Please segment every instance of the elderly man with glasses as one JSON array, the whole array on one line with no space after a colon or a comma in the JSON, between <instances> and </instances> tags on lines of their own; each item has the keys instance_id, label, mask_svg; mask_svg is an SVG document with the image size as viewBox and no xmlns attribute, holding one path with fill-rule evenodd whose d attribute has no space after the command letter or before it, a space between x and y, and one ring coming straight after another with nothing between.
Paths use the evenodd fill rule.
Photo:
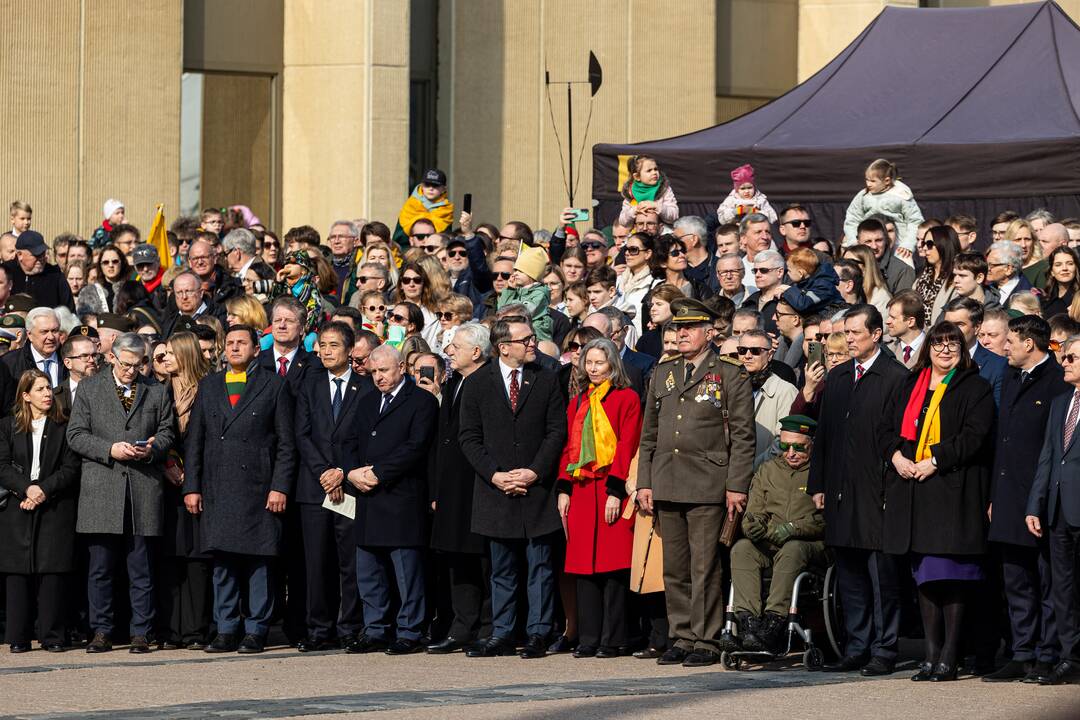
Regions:
<instances>
[{"instance_id":1,"label":"elderly man with glasses","mask_svg":"<svg viewBox=\"0 0 1080 720\"><path fill-rule=\"evenodd\" d=\"M755 432L755 468L776 455L775 441L780 429L779 423L781 418L787 415L798 392L795 386L773 373L770 367L773 355L771 338L764 331L751 330L742 334L735 350L738 354L738 358L749 375L754 400Z\"/></svg>"},{"instance_id":2,"label":"elderly man with glasses","mask_svg":"<svg viewBox=\"0 0 1080 720\"><path fill-rule=\"evenodd\" d=\"M785 288L783 282L785 274L785 262L783 257L779 252L770 249L756 253L750 272L757 290L744 301L743 307L756 308L761 314L765 321L766 329L771 333L776 334L774 315L776 306Z\"/></svg>"}]
</instances>

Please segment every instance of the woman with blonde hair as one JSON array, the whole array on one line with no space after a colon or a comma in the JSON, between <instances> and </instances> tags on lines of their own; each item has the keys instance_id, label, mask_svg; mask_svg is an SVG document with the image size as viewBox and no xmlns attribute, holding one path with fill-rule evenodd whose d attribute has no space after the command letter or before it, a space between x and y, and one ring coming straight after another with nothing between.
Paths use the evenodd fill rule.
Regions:
<instances>
[{"instance_id":1,"label":"woman with blonde hair","mask_svg":"<svg viewBox=\"0 0 1080 720\"><path fill-rule=\"evenodd\" d=\"M1042 249L1033 226L1028 220L1018 219L1011 222L1005 232L1005 240L1017 244L1022 250L1022 273L1031 284L1033 288L1045 288L1049 273L1049 265L1046 259L1042 257Z\"/></svg>"},{"instance_id":2,"label":"woman with blonde hair","mask_svg":"<svg viewBox=\"0 0 1080 720\"><path fill-rule=\"evenodd\" d=\"M371 262L380 264L387 268L388 274L388 282L386 290L388 294L397 287L399 278L398 265L395 254L388 243L372 239L366 245L364 249L363 262Z\"/></svg>"},{"instance_id":3,"label":"woman with blonde hair","mask_svg":"<svg viewBox=\"0 0 1080 720\"><path fill-rule=\"evenodd\" d=\"M166 343L162 364L168 375L167 385L173 402L178 431L177 440L166 462L165 514L166 524L163 540L160 587L158 598L160 624L159 631L161 649L204 649L209 639L211 612L211 574L210 557L200 553L200 517L186 512L183 500L185 440L191 412L198 390L199 382L211 372L211 366L204 356L196 336L189 332L177 332Z\"/></svg>"},{"instance_id":4,"label":"woman with blonde hair","mask_svg":"<svg viewBox=\"0 0 1080 720\"><path fill-rule=\"evenodd\" d=\"M858 262L862 269L863 291L868 303L877 307L884 318L888 316L888 307L891 297L873 251L866 245L853 245L843 248L843 258Z\"/></svg>"},{"instance_id":5,"label":"woman with blonde hair","mask_svg":"<svg viewBox=\"0 0 1080 720\"><path fill-rule=\"evenodd\" d=\"M251 295L242 295L231 298L226 301L227 319L229 325L241 324L250 326L260 331L268 326L269 322L263 305Z\"/></svg>"},{"instance_id":6,"label":"woman with blonde hair","mask_svg":"<svg viewBox=\"0 0 1080 720\"><path fill-rule=\"evenodd\" d=\"M438 319L435 313L440 297L435 294L431 278L428 273L420 263L407 262L402 266L399 284L393 296L394 303L410 302L420 308L424 321L424 325L421 332L430 347L437 343L437 334L440 328L438 323Z\"/></svg>"}]
</instances>

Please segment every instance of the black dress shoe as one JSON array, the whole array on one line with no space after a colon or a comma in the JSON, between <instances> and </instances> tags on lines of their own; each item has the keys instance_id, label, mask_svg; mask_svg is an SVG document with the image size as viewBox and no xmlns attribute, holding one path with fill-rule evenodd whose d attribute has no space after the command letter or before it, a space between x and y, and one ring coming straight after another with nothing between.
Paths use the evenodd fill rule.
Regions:
<instances>
[{"instance_id":1,"label":"black dress shoe","mask_svg":"<svg viewBox=\"0 0 1080 720\"><path fill-rule=\"evenodd\" d=\"M591 658L597 656L598 649L596 646L579 644L577 648L571 653L574 658Z\"/></svg>"},{"instance_id":2,"label":"black dress shoe","mask_svg":"<svg viewBox=\"0 0 1080 720\"><path fill-rule=\"evenodd\" d=\"M599 659L608 659L620 657L623 654L618 647L606 646L601 646L596 650L595 657Z\"/></svg>"},{"instance_id":3,"label":"black dress shoe","mask_svg":"<svg viewBox=\"0 0 1080 720\"><path fill-rule=\"evenodd\" d=\"M560 654L572 652L578 644L578 640L572 640L561 634L558 638L547 647L547 653L554 654Z\"/></svg>"},{"instance_id":4,"label":"black dress shoe","mask_svg":"<svg viewBox=\"0 0 1080 720\"><path fill-rule=\"evenodd\" d=\"M239 646L238 640L235 634L227 633L219 633L210 644L203 650L208 653L227 653L236 652Z\"/></svg>"},{"instance_id":5,"label":"black dress shoe","mask_svg":"<svg viewBox=\"0 0 1080 720\"><path fill-rule=\"evenodd\" d=\"M1080 670L1080 662L1066 660L1060 662L1054 666L1044 681L1039 682L1043 685L1051 685L1064 684L1075 678Z\"/></svg>"},{"instance_id":6,"label":"black dress shoe","mask_svg":"<svg viewBox=\"0 0 1080 720\"><path fill-rule=\"evenodd\" d=\"M265 638L252 634L245 634L238 647L237 652L243 654L255 654L262 653L265 649Z\"/></svg>"},{"instance_id":7,"label":"black dress shoe","mask_svg":"<svg viewBox=\"0 0 1080 720\"><path fill-rule=\"evenodd\" d=\"M10 648L10 652L13 654L19 654L29 652L31 649L31 643L27 642L23 643L21 642L19 643L11 643Z\"/></svg>"},{"instance_id":8,"label":"black dress shoe","mask_svg":"<svg viewBox=\"0 0 1080 720\"><path fill-rule=\"evenodd\" d=\"M917 673L911 677L911 680L918 682L929 681L932 675L934 666L932 662L925 661L919 664Z\"/></svg>"},{"instance_id":9,"label":"black dress shoe","mask_svg":"<svg viewBox=\"0 0 1080 720\"><path fill-rule=\"evenodd\" d=\"M136 654L145 654L150 653L152 649L146 637L142 635L135 635L130 638L129 645L129 653Z\"/></svg>"},{"instance_id":10,"label":"black dress shoe","mask_svg":"<svg viewBox=\"0 0 1080 720\"><path fill-rule=\"evenodd\" d=\"M523 659L538 659L547 656L547 646L546 639L541 635L530 635L528 640L519 652L519 656Z\"/></svg>"},{"instance_id":11,"label":"black dress shoe","mask_svg":"<svg viewBox=\"0 0 1080 720\"><path fill-rule=\"evenodd\" d=\"M439 642L427 646L426 651L429 654L450 654L467 648L471 643L460 641L448 635L446 638Z\"/></svg>"},{"instance_id":12,"label":"black dress shoe","mask_svg":"<svg viewBox=\"0 0 1080 720\"><path fill-rule=\"evenodd\" d=\"M403 639L399 638L389 645L385 652L388 655L406 655L424 652L425 646L418 640Z\"/></svg>"},{"instance_id":13,"label":"black dress shoe","mask_svg":"<svg viewBox=\"0 0 1080 720\"><path fill-rule=\"evenodd\" d=\"M204 651L207 647L207 643L202 640L191 640L184 646L186 650L195 651Z\"/></svg>"},{"instance_id":14,"label":"black dress shoe","mask_svg":"<svg viewBox=\"0 0 1080 720\"><path fill-rule=\"evenodd\" d=\"M516 648L513 640L505 638L492 637L488 640L479 642L469 647L466 651L466 656L474 658L485 657L510 656L516 654Z\"/></svg>"},{"instance_id":15,"label":"black dress shoe","mask_svg":"<svg viewBox=\"0 0 1080 720\"><path fill-rule=\"evenodd\" d=\"M867 665L867 659L862 656L846 656L835 662L825 664L822 669L826 672L850 672L860 670Z\"/></svg>"},{"instance_id":16,"label":"black dress shoe","mask_svg":"<svg viewBox=\"0 0 1080 720\"><path fill-rule=\"evenodd\" d=\"M657 661L657 665L682 665L684 661L691 652L677 646L673 646L663 653Z\"/></svg>"},{"instance_id":17,"label":"black dress shoe","mask_svg":"<svg viewBox=\"0 0 1080 720\"><path fill-rule=\"evenodd\" d=\"M646 647L646 648L633 652L632 656L637 659L654 659L662 657L663 652L657 648L651 647Z\"/></svg>"},{"instance_id":18,"label":"black dress shoe","mask_svg":"<svg viewBox=\"0 0 1080 720\"><path fill-rule=\"evenodd\" d=\"M352 654L362 654L376 652L385 652L390 645L386 640L370 637L366 635L362 635L344 648L346 652Z\"/></svg>"},{"instance_id":19,"label":"black dress shoe","mask_svg":"<svg viewBox=\"0 0 1080 720\"><path fill-rule=\"evenodd\" d=\"M932 682L955 681L957 678L957 668L956 664L937 663L929 679Z\"/></svg>"},{"instance_id":20,"label":"black dress shoe","mask_svg":"<svg viewBox=\"0 0 1080 720\"><path fill-rule=\"evenodd\" d=\"M86 653L100 653L107 652L112 650L112 643L105 633L97 632L86 647Z\"/></svg>"},{"instance_id":21,"label":"black dress shoe","mask_svg":"<svg viewBox=\"0 0 1080 720\"><path fill-rule=\"evenodd\" d=\"M865 677L873 677L889 675L894 672L894 662L878 657L873 657L861 670L861 675Z\"/></svg>"},{"instance_id":22,"label":"black dress shoe","mask_svg":"<svg viewBox=\"0 0 1080 720\"><path fill-rule=\"evenodd\" d=\"M724 629L718 639L718 647L723 652L734 652L742 649L741 636L737 636L729 630Z\"/></svg>"},{"instance_id":23,"label":"black dress shoe","mask_svg":"<svg viewBox=\"0 0 1080 720\"><path fill-rule=\"evenodd\" d=\"M297 645L298 652L313 652L333 650L338 649L339 645L336 641L328 640L317 640L308 638L301 641Z\"/></svg>"},{"instance_id":24,"label":"black dress shoe","mask_svg":"<svg viewBox=\"0 0 1080 720\"><path fill-rule=\"evenodd\" d=\"M167 639L158 641L158 650L177 650L186 647L181 642L171 639Z\"/></svg>"},{"instance_id":25,"label":"black dress shoe","mask_svg":"<svg viewBox=\"0 0 1080 720\"><path fill-rule=\"evenodd\" d=\"M1014 682L1024 679L1032 669L1032 664L1020 661L1011 660L1001 668L996 671L983 676L981 679L985 682Z\"/></svg>"},{"instance_id":26,"label":"black dress shoe","mask_svg":"<svg viewBox=\"0 0 1080 720\"><path fill-rule=\"evenodd\" d=\"M1043 661L1036 661L1030 668L1028 673L1023 677L1022 682L1030 684L1037 684L1042 683L1044 679L1049 678L1055 666L1051 663Z\"/></svg>"},{"instance_id":27,"label":"black dress shoe","mask_svg":"<svg viewBox=\"0 0 1080 720\"><path fill-rule=\"evenodd\" d=\"M66 649L62 642L50 642L48 643L43 643L41 648L46 651L54 653L58 653L65 652Z\"/></svg>"},{"instance_id":28,"label":"black dress shoe","mask_svg":"<svg viewBox=\"0 0 1080 720\"><path fill-rule=\"evenodd\" d=\"M688 654L682 663L683 667L704 667L716 664L720 659L720 654L712 650L702 649L698 649Z\"/></svg>"}]
</instances>

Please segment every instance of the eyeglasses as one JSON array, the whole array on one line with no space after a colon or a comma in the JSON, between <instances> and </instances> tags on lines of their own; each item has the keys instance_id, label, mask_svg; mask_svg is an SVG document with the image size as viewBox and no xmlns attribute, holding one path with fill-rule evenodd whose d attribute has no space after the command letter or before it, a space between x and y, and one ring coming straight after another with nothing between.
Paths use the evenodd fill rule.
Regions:
<instances>
[{"instance_id":1,"label":"eyeglasses","mask_svg":"<svg viewBox=\"0 0 1080 720\"><path fill-rule=\"evenodd\" d=\"M526 347L530 346L530 345L534 346L538 344L538 339L535 335L531 335L517 340L507 340L502 342L520 344Z\"/></svg>"},{"instance_id":2,"label":"eyeglasses","mask_svg":"<svg viewBox=\"0 0 1080 720\"><path fill-rule=\"evenodd\" d=\"M719 277L734 277L740 275L744 273L744 269L739 269L735 270L722 270L717 273Z\"/></svg>"},{"instance_id":3,"label":"eyeglasses","mask_svg":"<svg viewBox=\"0 0 1080 720\"><path fill-rule=\"evenodd\" d=\"M423 249L426 254L434 254L438 252L443 247L440 245L423 245Z\"/></svg>"},{"instance_id":4,"label":"eyeglasses","mask_svg":"<svg viewBox=\"0 0 1080 720\"><path fill-rule=\"evenodd\" d=\"M781 451L786 453L789 449L793 449L798 453L803 453L807 451L808 445L804 443L793 443L779 442L778 446Z\"/></svg>"},{"instance_id":5,"label":"eyeglasses","mask_svg":"<svg viewBox=\"0 0 1080 720\"><path fill-rule=\"evenodd\" d=\"M590 242L581 243L582 249L586 251L593 251L601 249L605 247L602 243L590 241Z\"/></svg>"},{"instance_id":6,"label":"eyeglasses","mask_svg":"<svg viewBox=\"0 0 1080 720\"><path fill-rule=\"evenodd\" d=\"M82 353L84 354L74 355L68 356L68 359L96 363L99 358L98 354L94 353Z\"/></svg>"},{"instance_id":7,"label":"eyeglasses","mask_svg":"<svg viewBox=\"0 0 1080 720\"><path fill-rule=\"evenodd\" d=\"M406 285L413 285L411 284L422 285L423 283L423 278L418 276L403 276L400 281L401 284Z\"/></svg>"},{"instance_id":8,"label":"eyeglasses","mask_svg":"<svg viewBox=\"0 0 1080 720\"><path fill-rule=\"evenodd\" d=\"M817 333L813 335L815 341L819 342L823 342L827 335L826 333Z\"/></svg>"},{"instance_id":9,"label":"eyeglasses","mask_svg":"<svg viewBox=\"0 0 1080 720\"><path fill-rule=\"evenodd\" d=\"M198 290L193 290L177 289L179 290L174 290L174 294L178 296L189 296L198 294L201 292Z\"/></svg>"},{"instance_id":10,"label":"eyeglasses","mask_svg":"<svg viewBox=\"0 0 1080 720\"><path fill-rule=\"evenodd\" d=\"M188 258L189 262L196 262L209 261L211 256L207 255L201 255L197 256L189 255Z\"/></svg>"},{"instance_id":11,"label":"eyeglasses","mask_svg":"<svg viewBox=\"0 0 1080 720\"><path fill-rule=\"evenodd\" d=\"M101 265L106 266L119 265L121 261L117 259L113 260L107 260L103 259L99 261Z\"/></svg>"},{"instance_id":12,"label":"eyeglasses","mask_svg":"<svg viewBox=\"0 0 1080 720\"><path fill-rule=\"evenodd\" d=\"M362 367L368 358L366 357L350 357L351 364L355 367Z\"/></svg>"},{"instance_id":13,"label":"eyeglasses","mask_svg":"<svg viewBox=\"0 0 1080 720\"><path fill-rule=\"evenodd\" d=\"M1067 353L1062 356L1062 362L1071 364L1077 361L1079 356L1075 354L1071 353Z\"/></svg>"},{"instance_id":14,"label":"eyeglasses","mask_svg":"<svg viewBox=\"0 0 1080 720\"><path fill-rule=\"evenodd\" d=\"M492 272L493 277L503 280L509 280L512 274L513 273L507 272Z\"/></svg>"},{"instance_id":15,"label":"eyeglasses","mask_svg":"<svg viewBox=\"0 0 1080 720\"><path fill-rule=\"evenodd\" d=\"M166 358L166 353L159 353L154 356L154 361L158 363L163 363Z\"/></svg>"},{"instance_id":16,"label":"eyeglasses","mask_svg":"<svg viewBox=\"0 0 1080 720\"><path fill-rule=\"evenodd\" d=\"M846 352L827 352L825 356L829 359L839 359L846 358L850 355Z\"/></svg>"},{"instance_id":17,"label":"eyeglasses","mask_svg":"<svg viewBox=\"0 0 1080 720\"><path fill-rule=\"evenodd\" d=\"M780 270L782 268L756 268L756 267L752 269L753 274L758 275L762 275L776 270Z\"/></svg>"},{"instance_id":18,"label":"eyeglasses","mask_svg":"<svg viewBox=\"0 0 1080 720\"><path fill-rule=\"evenodd\" d=\"M928 250L934 247L934 243L933 240L925 240L919 244L924 249Z\"/></svg>"},{"instance_id":19,"label":"eyeglasses","mask_svg":"<svg viewBox=\"0 0 1080 720\"><path fill-rule=\"evenodd\" d=\"M386 305L369 305L364 308L370 312L382 312L386 310Z\"/></svg>"},{"instance_id":20,"label":"eyeglasses","mask_svg":"<svg viewBox=\"0 0 1080 720\"><path fill-rule=\"evenodd\" d=\"M794 220L786 221L784 224L790 225L794 227L809 227L812 225L812 221L809 219L796 219Z\"/></svg>"},{"instance_id":21,"label":"eyeglasses","mask_svg":"<svg viewBox=\"0 0 1080 720\"><path fill-rule=\"evenodd\" d=\"M450 311L444 311L435 313L440 320L449 321L453 320L456 317L457 313Z\"/></svg>"},{"instance_id":22,"label":"eyeglasses","mask_svg":"<svg viewBox=\"0 0 1080 720\"><path fill-rule=\"evenodd\" d=\"M936 341L929 344L931 348L934 352L941 353L945 352L954 353L959 352L961 346L959 342L953 341Z\"/></svg>"},{"instance_id":23,"label":"eyeglasses","mask_svg":"<svg viewBox=\"0 0 1080 720\"><path fill-rule=\"evenodd\" d=\"M448 257L455 258L462 258L467 257L467 251L463 249L456 249L448 251Z\"/></svg>"},{"instance_id":24,"label":"eyeglasses","mask_svg":"<svg viewBox=\"0 0 1080 720\"><path fill-rule=\"evenodd\" d=\"M668 253L669 257L675 257L684 255L685 251L681 248L676 246L669 249Z\"/></svg>"},{"instance_id":25,"label":"eyeglasses","mask_svg":"<svg viewBox=\"0 0 1080 720\"><path fill-rule=\"evenodd\" d=\"M408 318L403 316L396 313L391 313L389 316L390 321L402 324L407 324Z\"/></svg>"},{"instance_id":26,"label":"eyeglasses","mask_svg":"<svg viewBox=\"0 0 1080 720\"><path fill-rule=\"evenodd\" d=\"M738 346L736 349L738 354L741 355L749 354L756 357L767 351L767 348L756 347Z\"/></svg>"},{"instance_id":27,"label":"eyeglasses","mask_svg":"<svg viewBox=\"0 0 1080 720\"><path fill-rule=\"evenodd\" d=\"M777 309L774 313L776 318L787 317L799 317L799 313L794 313L782 312Z\"/></svg>"},{"instance_id":28,"label":"eyeglasses","mask_svg":"<svg viewBox=\"0 0 1080 720\"><path fill-rule=\"evenodd\" d=\"M629 256L635 256L639 254L644 251L644 248L635 246L631 246L627 245L624 249L625 254Z\"/></svg>"},{"instance_id":29,"label":"eyeglasses","mask_svg":"<svg viewBox=\"0 0 1080 720\"><path fill-rule=\"evenodd\" d=\"M567 343L567 352L577 352L581 350L582 344L576 341L572 341Z\"/></svg>"},{"instance_id":30,"label":"eyeglasses","mask_svg":"<svg viewBox=\"0 0 1080 720\"><path fill-rule=\"evenodd\" d=\"M371 281L378 280L382 279L381 276L358 276L357 279L359 283L365 283Z\"/></svg>"},{"instance_id":31,"label":"eyeglasses","mask_svg":"<svg viewBox=\"0 0 1080 720\"><path fill-rule=\"evenodd\" d=\"M328 236L328 240L336 240L351 239L355 240L357 236L348 234L332 234Z\"/></svg>"},{"instance_id":32,"label":"eyeglasses","mask_svg":"<svg viewBox=\"0 0 1080 720\"><path fill-rule=\"evenodd\" d=\"M429 237L435 233L414 233L411 237L419 240L423 240Z\"/></svg>"},{"instance_id":33,"label":"eyeglasses","mask_svg":"<svg viewBox=\"0 0 1080 720\"><path fill-rule=\"evenodd\" d=\"M122 361L117 358L116 361L117 366L122 370L129 371L137 371L145 364L145 360L142 360L136 363L127 363Z\"/></svg>"}]
</instances>

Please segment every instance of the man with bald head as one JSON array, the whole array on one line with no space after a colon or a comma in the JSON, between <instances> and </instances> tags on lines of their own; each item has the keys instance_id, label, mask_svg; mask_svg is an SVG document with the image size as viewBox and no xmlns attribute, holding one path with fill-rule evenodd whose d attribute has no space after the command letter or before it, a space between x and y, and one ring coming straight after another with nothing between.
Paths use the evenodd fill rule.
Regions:
<instances>
[{"instance_id":1,"label":"man with bald head","mask_svg":"<svg viewBox=\"0 0 1080 720\"><path fill-rule=\"evenodd\" d=\"M1056 222L1046 225L1038 235L1038 241L1041 245L1043 258L1049 259L1052 252L1059 247L1068 245L1069 239L1069 235L1068 230L1065 225Z\"/></svg>"},{"instance_id":2,"label":"man with bald head","mask_svg":"<svg viewBox=\"0 0 1080 720\"><path fill-rule=\"evenodd\" d=\"M198 277L206 294L212 305L221 306L229 299L243 295L244 291L241 281L216 263L217 249L207 241L202 239L194 241L189 250L187 259L190 270Z\"/></svg>"}]
</instances>

